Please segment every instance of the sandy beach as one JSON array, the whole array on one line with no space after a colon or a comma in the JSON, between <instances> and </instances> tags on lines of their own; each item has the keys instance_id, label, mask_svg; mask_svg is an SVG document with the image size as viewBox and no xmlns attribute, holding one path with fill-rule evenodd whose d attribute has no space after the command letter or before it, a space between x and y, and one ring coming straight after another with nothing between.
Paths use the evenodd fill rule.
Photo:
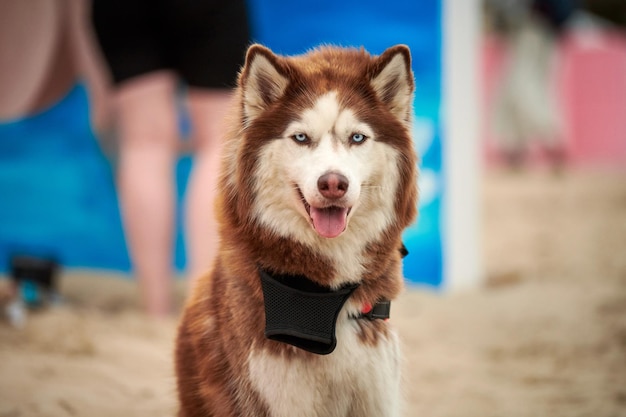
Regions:
<instances>
[{"instance_id":1,"label":"sandy beach","mask_svg":"<svg viewBox=\"0 0 626 417\"><path fill-rule=\"evenodd\" d=\"M491 171L484 176L482 217L485 282L479 289L453 294L438 294L426 288L410 287L392 307L392 321L398 329L403 343L405 416L454 417L503 417L568 416L613 417L626 416L626 174L571 171L556 176L546 172L514 173ZM62 304L30 315L24 329L17 330L0 320L0 417L133 416L175 416L176 408L173 349L177 318L157 321L144 317L138 306L138 293L135 283L127 278L93 271L66 271L61 278ZM177 286L179 306L184 296L185 285L181 280Z\"/></svg>"}]
</instances>

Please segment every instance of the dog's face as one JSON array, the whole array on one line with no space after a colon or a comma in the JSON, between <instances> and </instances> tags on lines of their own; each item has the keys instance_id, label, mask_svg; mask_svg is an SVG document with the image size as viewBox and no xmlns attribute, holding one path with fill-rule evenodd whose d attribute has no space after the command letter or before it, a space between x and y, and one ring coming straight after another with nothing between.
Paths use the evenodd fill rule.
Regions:
<instances>
[{"instance_id":1,"label":"dog's face","mask_svg":"<svg viewBox=\"0 0 626 417\"><path fill-rule=\"evenodd\" d=\"M250 48L240 79L244 141L238 154L249 169L248 178L254 193L250 215L274 233L306 243L336 238L350 233L364 243L381 233L396 221L405 226L415 217L415 158L410 132L411 109L413 86L409 50L403 46L393 47L378 57L372 57L363 51L332 48L323 48L300 57L286 58L277 56L264 47L256 45Z\"/></svg>"}]
</instances>

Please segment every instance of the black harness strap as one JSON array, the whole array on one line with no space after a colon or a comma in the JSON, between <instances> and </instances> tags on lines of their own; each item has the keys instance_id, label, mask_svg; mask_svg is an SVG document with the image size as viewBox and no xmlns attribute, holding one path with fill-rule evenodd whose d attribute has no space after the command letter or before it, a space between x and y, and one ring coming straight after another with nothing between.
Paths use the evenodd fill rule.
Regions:
<instances>
[{"instance_id":1,"label":"black harness strap","mask_svg":"<svg viewBox=\"0 0 626 417\"><path fill-rule=\"evenodd\" d=\"M276 274L260 268L259 273L264 299L266 324L265 329L265 336L269 339L289 344L313 353L323 355L331 353L335 348L337 343L335 332L336 320L343 306L359 284L348 284L336 290L321 286L302 275L290 275ZM352 319L385 320L390 317L390 300L380 300L367 311L358 316L351 316ZM403 244L399 251L403 257L409 253Z\"/></svg>"},{"instance_id":2,"label":"black harness strap","mask_svg":"<svg viewBox=\"0 0 626 417\"><path fill-rule=\"evenodd\" d=\"M359 318L362 318L371 320L380 319L385 320L390 318L390 308L391 302L388 300L382 300L384 301L377 302L368 313L362 313Z\"/></svg>"}]
</instances>

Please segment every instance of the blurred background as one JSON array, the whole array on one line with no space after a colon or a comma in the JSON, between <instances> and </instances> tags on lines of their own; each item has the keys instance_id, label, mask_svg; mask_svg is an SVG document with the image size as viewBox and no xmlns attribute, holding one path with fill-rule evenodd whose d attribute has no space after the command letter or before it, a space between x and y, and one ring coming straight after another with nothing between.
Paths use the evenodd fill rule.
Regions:
<instances>
[{"instance_id":1,"label":"blurred background","mask_svg":"<svg viewBox=\"0 0 626 417\"><path fill-rule=\"evenodd\" d=\"M416 80L414 136L420 159L420 218L404 235L410 254L404 265L408 291L394 306L392 315L405 344L407 416L626 416L626 3L622 0L395 0L384 2L347 0L297 3L281 0L247 0L250 42L261 42L280 54L300 54L319 44L364 47L374 55L399 42L410 46ZM156 321L143 314L119 206L118 174L120 137L111 119L112 81L92 27L90 2L83 0L0 0L0 274L0 300L4 314L0 327L0 416L135 415L174 415L175 405L171 355L176 316ZM183 278L188 266L183 208L194 160L188 143L193 121L183 100L186 85L178 85L176 107L180 144L171 176L176 186L175 234L172 240L172 274ZM185 279L177 279L174 291L179 307L187 293ZM35 285L15 288L14 279L35 276ZM16 297L31 307L14 313Z\"/></svg>"}]
</instances>

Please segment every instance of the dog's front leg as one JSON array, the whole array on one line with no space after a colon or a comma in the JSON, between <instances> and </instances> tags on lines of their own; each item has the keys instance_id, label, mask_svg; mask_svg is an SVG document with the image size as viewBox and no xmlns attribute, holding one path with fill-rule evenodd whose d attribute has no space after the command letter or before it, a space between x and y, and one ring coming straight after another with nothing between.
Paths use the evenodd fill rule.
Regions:
<instances>
[{"instance_id":1,"label":"dog's front leg","mask_svg":"<svg viewBox=\"0 0 626 417\"><path fill-rule=\"evenodd\" d=\"M371 353L372 365L367 372L368 378L360 380L362 389L357 395L348 417L400 417L402 413L402 404L400 366L400 354L399 343L396 335L391 333L387 341L378 345Z\"/></svg>"},{"instance_id":2,"label":"dog's front leg","mask_svg":"<svg viewBox=\"0 0 626 417\"><path fill-rule=\"evenodd\" d=\"M363 393L363 397L359 398L354 404L348 415L350 417L401 417L400 381L389 384L384 390L373 393Z\"/></svg>"}]
</instances>

